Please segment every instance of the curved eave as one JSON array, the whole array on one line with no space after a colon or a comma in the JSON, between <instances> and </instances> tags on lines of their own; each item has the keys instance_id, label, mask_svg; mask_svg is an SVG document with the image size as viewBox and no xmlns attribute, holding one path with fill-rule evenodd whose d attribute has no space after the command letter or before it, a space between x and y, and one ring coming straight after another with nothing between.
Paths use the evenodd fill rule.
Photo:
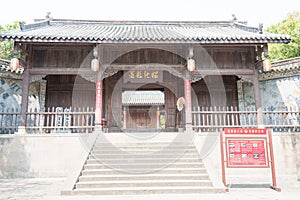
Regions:
<instances>
[{"instance_id":1,"label":"curved eave","mask_svg":"<svg viewBox=\"0 0 300 200\"><path fill-rule=\"evenodd\" d=\"M253 38L249 37L233 38L224 37L198 38L167 38L163 39L147 38L130 38L126 39L120 38L105 38L83 37L74 38L68 37L51 37L47 36L43 37L37 37L31 36L33 37L13 36L0 36L0 40L12 41L21 42L54 43L185 43L208 44L250 44L273 43L289 43L291 39L287 37L275 38L265 37L267 38L256 38L258 37Z\"/></svg>"},{"instance_id":2,"label":"curved eave","mask_svg":"<svg viewBox=\"0 0 300 200\"><path fill-rule=\"evenodd\" d=\"M9 62L5 63L1 63L0 61L0 72L7 72L19 75L22 75L24 71L24 69L21 65L17 70L12 70L9 65Z\"/></svg>"},{"instance_id":3,"label":"curved eave","mask_svg":"<svg viewBox=\"0 0 300 200\"><path fill-rule=\"evenodd\" d=\"M162 106L165 104L163 103L122 103L123 106Z\"/></svg>"}]
</instances>

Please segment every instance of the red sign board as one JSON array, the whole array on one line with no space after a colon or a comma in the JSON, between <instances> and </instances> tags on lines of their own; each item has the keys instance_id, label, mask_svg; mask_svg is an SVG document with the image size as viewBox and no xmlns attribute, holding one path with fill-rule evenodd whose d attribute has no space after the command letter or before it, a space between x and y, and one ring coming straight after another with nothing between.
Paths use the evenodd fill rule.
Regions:
<instances>
[{"instance_id":1,"label":"red sign board","mask_svg":"<svg viewBox=\"0 0 300 200\"><path fill-rule=\"evenodd\" d=\"M262 128L224 128L225 131L221 130L220 137L221 156L222 166L222 180L225 186L227 186L226 181L226 168L271 168L272 178L272 185L269 187L277 191L281 191L281 189L277 187L275 171L274 158L274 154L272 142L272 130L270 129L267 130Z\"/></svg>"},{"instance_id":2,"label":"red sign board","mask_svg":"<svg viewBox=\"0 0 300 200\"><path fill-rule=\"evenodd\" d=\"M265 128L225 128L224 130L224 134L262 134L266 135L267 132Z\"/></svg>"},{"instance_id":3,"label":"red sign board","mask_svg":"<svg viewBox=\"0 0 300 200\"><path fill-rule=\"evenodd\" d=\"M268 168L269 166L267 150L267 145L266 138L257 138L253 139L239 138L227 138L226 140L226 144L227 166L228 168L251 167L255 167Z\"/></svg>"}]
</instances>

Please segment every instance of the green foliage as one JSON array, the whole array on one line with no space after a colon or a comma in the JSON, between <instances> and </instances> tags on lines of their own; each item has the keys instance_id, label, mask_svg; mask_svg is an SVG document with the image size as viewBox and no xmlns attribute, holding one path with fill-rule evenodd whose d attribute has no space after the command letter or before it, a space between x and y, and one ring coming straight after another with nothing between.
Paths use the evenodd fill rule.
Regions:
<instances>
[{"instance_id":1,"label":"green foliage","mask_svg":"<svg viewBox=\"0 0 300 200\"><path fill-rule=\"evenodd\" d=\"M300 56L300 12L293 12L295 13L290 13L285 20L269 27L265 31L278 34L282 34L291 36L291 42L287 44L270 44L269 47L269 52L270 60L280 60Z\"/></svg>"},{"instance_id":2,"label":"green foliage","mask_svg":"<svg viewBox=\"0 0 300 200\"><path fill-rule=\"evenodd\" d=\"M13 51L13 41L1 41L0 44L0 57L1 59L5 59L9 60L10 59L14 56ZM19 22L15 21L13 24L9 24L2 27L0 24L0 32L11 30L18 29L19 27Z\"/></svg>"}]
</instances>

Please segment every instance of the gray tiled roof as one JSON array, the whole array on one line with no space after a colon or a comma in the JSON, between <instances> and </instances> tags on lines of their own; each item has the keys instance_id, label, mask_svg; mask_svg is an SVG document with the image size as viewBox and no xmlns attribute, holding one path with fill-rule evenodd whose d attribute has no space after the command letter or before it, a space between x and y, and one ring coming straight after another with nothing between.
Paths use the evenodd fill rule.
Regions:
<instances>
[{"instance_id":1,"label":"gray tiled roof","mask_svg":"<svg viewBox=\"0 0 300 200\"><path fill-rule=\"evenodd\" d=\"M68 20L52 20L50 21L42 21L35 24L21 26L21 30L17 30L0 33L0 40L11 40L27 42L72 42L95 43L187 43L210 44L223 44L256 43L288 43L290 40L290 36L267 33L262 33L256 28L246 26L246 25L234 22L175 22L131 21L90 21Z\"/></svg>"},{"instance_id":2,"label":"gray tiled roof","mask_svg":"<svg viewBox=\"0 0 300 200\"><path fill-rule=\"evenodd\" d=\"M19 74L23 74L24 70L25 69L21 66L16 70L12 70L10 67L10 61L6 60L0 59L0 71L9 72Z\"/></svg>"},{"instance_id":3,"label":"gray tiled roof","mask_svg":"<svg viewBox=\"0 0 300 200\"><path fill-rule=\"evenodd\" d=\"M122 94L122 105L162 105L165 103L164 94L163 92L159 91L124 91Z\"/></svg>"},{"instance_id":4,"label":"gray tiled roof","mask_svg":"<svg viewBox=\"0 0 300 200\"><path fill-rule=\"evenodd\" d=\"M283 71L298 69L300 69L300 57L296 57L294 58L286 59L278 61L276 61L272 62L272 71L280 72Z\"/></svg>"}]
</instances>

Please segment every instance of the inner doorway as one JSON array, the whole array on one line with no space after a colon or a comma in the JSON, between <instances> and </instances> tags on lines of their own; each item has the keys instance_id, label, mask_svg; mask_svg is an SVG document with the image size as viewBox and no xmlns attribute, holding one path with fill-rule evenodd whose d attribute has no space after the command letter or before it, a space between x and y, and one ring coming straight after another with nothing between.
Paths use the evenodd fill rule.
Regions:
<instances>
[{"instance_id":1,"label":"inner doorway","mask_svg":"<svg viewBox=\"0 0 300 200\"><path fill-rule=\"evenodd\" d=\"M65 108L70 107L85 108L90 107L90 108L94 107L95 103L95 83L90 82L84 79L79 76L73 75L49 75L45 77L47 81L46 98L46 108L53 107L61 107Z\"/></svg>"},{"instance_id":2,"label":"inner doorway","mask_svg":"<svg viewBox=\"0 0 300 200\"><path fill-rule=\"evenodd\" d=\"M134 130L143 131L141 130L149 131L153 130L156 131L159 129L163 129L165 125L164 115L165 95L163 90L138 90L134 91L130 90L122 91L123 122L123 128L127 131L136 131Z\"/></svg>"}]
</instances>

